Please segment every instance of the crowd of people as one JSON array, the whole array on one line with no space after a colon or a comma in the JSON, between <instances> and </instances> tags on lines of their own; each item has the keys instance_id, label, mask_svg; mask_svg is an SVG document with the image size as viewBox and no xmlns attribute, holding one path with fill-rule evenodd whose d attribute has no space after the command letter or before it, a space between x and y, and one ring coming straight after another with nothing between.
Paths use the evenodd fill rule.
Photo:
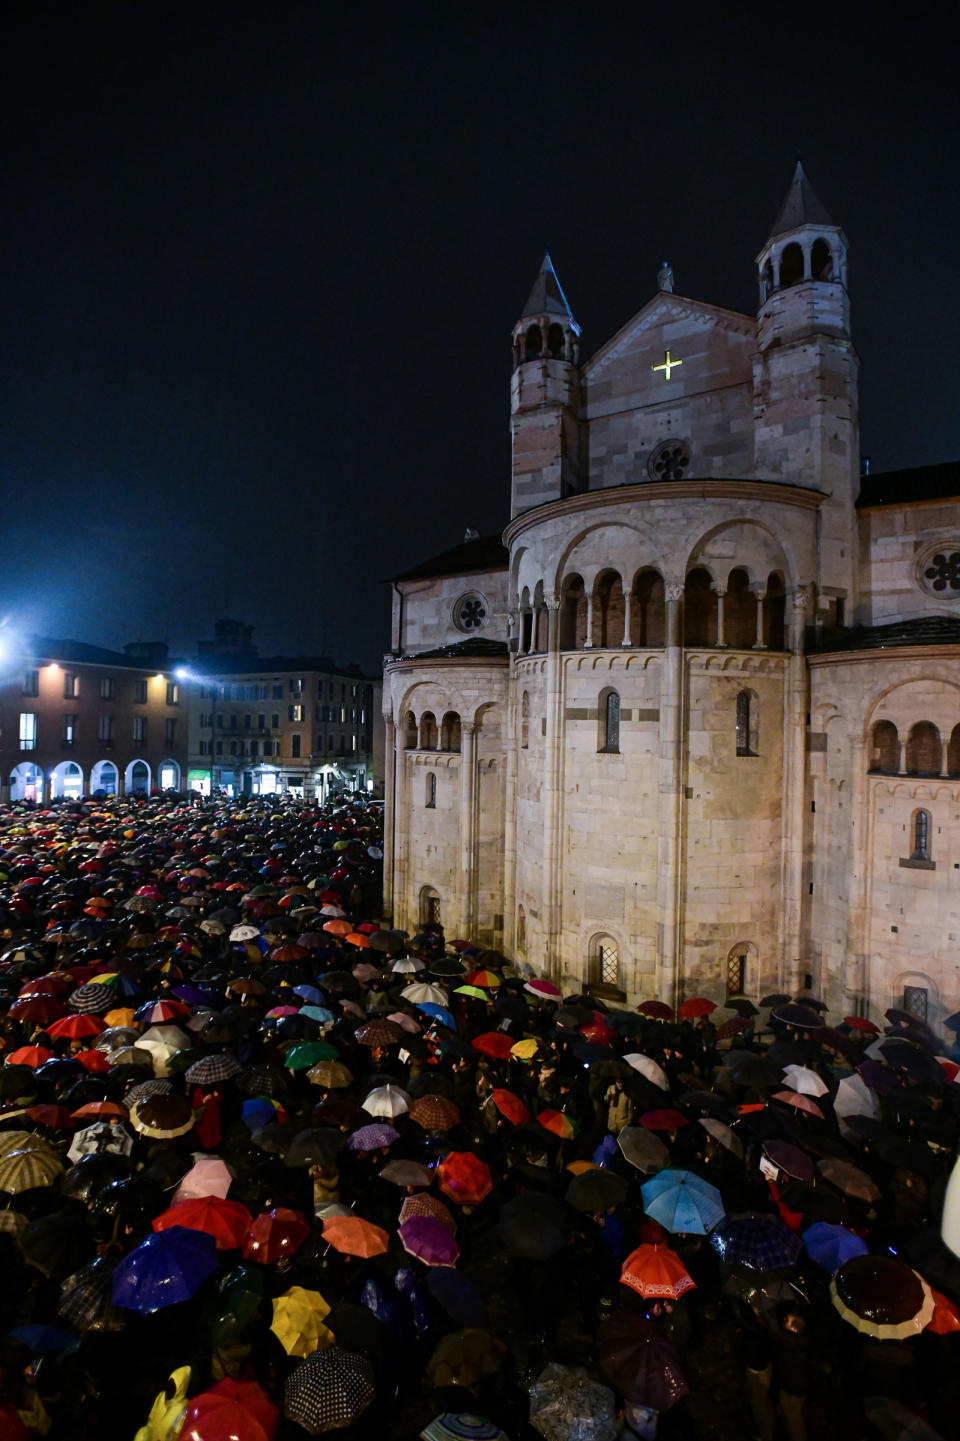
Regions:
<instances>
[{"instance_id":1,"label":"crowd of people","mask_svg":"<svg viewBox=\"0 0 960 1441\"><path fill-rule=\"evenodd\" d=\"M618 1438L951 1438L960 1436L960 1262L940 1238L960 1114L955 1044L906 1012L888 1011L882 1027L861 1016L831 1017L818 996L686 997L677 1010L654 996L637 1006L563 988L536 968L430 926L409 936L381 925L382 813L365 797L342 796L321 807L286 799L117 798L0 808L0 1441L47 1435L79 1441L260 1441L317 1435L397 1441L614 1441Z\"/></svg>"}]
</instances>

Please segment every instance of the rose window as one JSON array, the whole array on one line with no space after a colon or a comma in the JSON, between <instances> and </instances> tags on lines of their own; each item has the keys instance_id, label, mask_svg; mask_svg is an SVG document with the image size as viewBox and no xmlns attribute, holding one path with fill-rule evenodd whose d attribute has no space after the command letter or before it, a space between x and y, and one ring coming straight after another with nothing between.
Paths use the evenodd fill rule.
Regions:
<instances>
[{"instance_id":1,"label":"rose window","mask_svg":"<svg viewBox=\"0 0 960 1441\"><path fill-rule=\"evenodd\" d=\"M685 479L689 471L691 460L689 448L683 440L668 440L663 442L654 449L648 461L648 473L653 480L669 481Z\"/></svg>"},{"instance_id":2,"label":"rose window","mask_svg":"<svg viewBox=\"0 0 960 1441\"><path fill-rule=\"evenodd\" d=\"M938 551L931 557L922 574L932 590L939 593L945 591L960 591L960 551Z\"/></svg>"},{"instance_id":3,"label":"rose window","mask_svg":"<svg viewBox=\"0 0 960 1441\"><path fill-rule=\"evenodd\" d=\"M459 598L454 608L454 623L457 629L465 633L475 632L483 627L487 617L487 604L485 598L478 593L470 593Z\"/></svg>"}]
</instances>

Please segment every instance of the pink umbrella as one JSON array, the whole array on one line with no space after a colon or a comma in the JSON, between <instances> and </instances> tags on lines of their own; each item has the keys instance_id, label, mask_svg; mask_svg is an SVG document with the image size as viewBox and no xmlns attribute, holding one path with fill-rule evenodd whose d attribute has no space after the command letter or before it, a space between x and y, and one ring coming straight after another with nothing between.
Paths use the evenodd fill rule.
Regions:
<instances>
[{"instance_id":1,"label":"pink umbrella","mask_svg":"<svg viewBox=\"0 0 960 1441\"><path fill-rule=\"evenodd\" d=\"M538 978L525 984L525 989L539 998L549 1000L558 1000L562 998L562 992L554 983L542 978Z\"/></svg>"},{"instance_id":2,"label":"pink umbrella","mask_svg":"<svg viewBox=\"0 0 960 1441\"><path fill-rule=\"evenodd\" d=\"M425 1217L415 1217L401 1224L398 1232L405 1251L428 1266L439 1266L454 1267L460 1254L460 1248L449 1230L438 1220Z\"/></svg>"},{"instance_id":3,"label":"pink umbrella","mask_svg":"<svg viewBox=\"0 0 960 1441\"><path fill-rule=\"evenodd\" d=\"M210 1156L201 1156L190 1170L185 1174L173 1196L171 1204L175 1205L187 1200L213 1196L226 1199L233 1176L225 1162L218 1158Z\"/></svg>"}]
</instances>

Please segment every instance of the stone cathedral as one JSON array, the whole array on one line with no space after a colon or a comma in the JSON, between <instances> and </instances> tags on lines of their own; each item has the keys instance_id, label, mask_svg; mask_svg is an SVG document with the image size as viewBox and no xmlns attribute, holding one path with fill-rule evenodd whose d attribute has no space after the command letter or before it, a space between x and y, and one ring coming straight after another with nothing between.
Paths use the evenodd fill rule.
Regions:
<instances>
[{"instance_id":1,"label":"stone cathedral","mask_svg":"<svg viewBox=\"0 0 960 1441\"><path fill-rule=\"evenodd\" d=\"M651 300L588 359L580 351L580 329L547 256L512 334L512 506L503 536L478 536L396 577L383 692L387 735L385 909L399 928L441 921L448 939L467 936L569 986L628 1001L812 989L830 1005L830 1019L901 1005L935 1023L960 1005L960 463L874 476L862 472L858 416L858 361L850 326L847 243L798 164L784 203L757 257L758 307L755 317L678 294L665 264Z\"/></svg>"}]
</instances>

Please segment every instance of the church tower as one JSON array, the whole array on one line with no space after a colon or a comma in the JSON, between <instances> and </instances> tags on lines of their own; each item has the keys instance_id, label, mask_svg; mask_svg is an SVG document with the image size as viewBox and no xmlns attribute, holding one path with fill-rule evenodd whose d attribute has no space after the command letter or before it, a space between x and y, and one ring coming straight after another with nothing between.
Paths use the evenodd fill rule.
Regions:
<instances>
[{"instance_id":1,"label":"church tower","mask_svg":"<svg viewBox=\"0 0 960 1441\"><path fill-rule=\"evenodd\" d=\"M511 392L512 471L511 516L582 489L579 424L579 327L573 316L547 253L513 334L513 368Z\"/></svg>"},{"instance_id":2,"label":"church tower","mask_svg":"<svg viewBox=\"0 0 960 1441\"><path fill-rule=\"evenodd\" d=\"M858 362L850 334L846 239L814 192L799 160L788 193L757 261L759 282L758 351L754 358L755 468L758 478L806 486L823 492L830 498L823 503L817 606L817 623L829 625L852 621L856 600L857 545L854 507L859 487Z\"/></svg>"}]
</instances>

